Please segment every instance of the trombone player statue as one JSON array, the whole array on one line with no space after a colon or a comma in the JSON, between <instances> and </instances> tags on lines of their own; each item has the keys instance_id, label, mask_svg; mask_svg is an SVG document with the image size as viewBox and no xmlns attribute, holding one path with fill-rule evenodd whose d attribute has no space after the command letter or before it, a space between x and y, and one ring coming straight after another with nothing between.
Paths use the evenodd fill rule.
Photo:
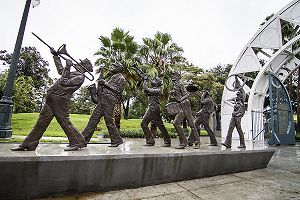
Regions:
<instances>
[{"instance_id":1,"label":"trombone player statue","mask_svg":"<svg viewBox=\"0 0 300 200\"><path fill-rule=\"evenodd\" d=\"M52 119L55 117L67 136L69 141L69 144L65 151L74 151L82 147L86 147L86 143L84 138L78 130L74 127L69 118L69 109L70 99L72 95L76 90L80 88L84 81L85 77L82 72L93 72L93 67L91 63L88 59L83 60L82 59L80 63L76 62L77 64L73 65L72 60L66 58L66 65L64 68L60 59L60 52L56 52L53 48L50 48L58 73L62 76L48 89L46 97L46 101L42 108L39 116L35 125L29 134L19 146L10 150L15 151L34 151L39 143L39 141L49 125ZM70 71L71 66L75 66L77 70L81 70L81 72L77 71Z\"/></svg>"},{"instance_id":2,"label":"trombone player statue","mask_svg":"<svg viewBox=\"0 0 300 200\"><path fill-rule=\"evenodd\" d=\"M125 79L122 74L123 70L123 66L120 63L116 62L112 64L112 66L108 74L109 79L106 81L103 77L103 66L101 69L100 74L100 78L98 81L98 88L96 88L95 83L88 88L90 92L92 97L92 101L97 105L94 110L90 118L88 123L82 132L82 136L83 135L87 143L89 142L100 120L103 115L108 130L111 141L110 147L116 147L123 143L123 141L117 128L114 121L114 109L118 99L121 98L122 93L124 89L125 83Z\"/></svg>"}]
</instances>

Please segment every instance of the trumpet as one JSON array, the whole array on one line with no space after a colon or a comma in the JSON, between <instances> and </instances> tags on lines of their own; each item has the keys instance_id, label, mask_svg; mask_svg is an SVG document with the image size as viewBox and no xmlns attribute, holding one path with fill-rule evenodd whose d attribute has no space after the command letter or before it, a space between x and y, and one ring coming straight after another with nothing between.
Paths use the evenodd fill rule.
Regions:
<instances>
[{"instance_id":1,"label":"trumpet","mask_svg":"<svg viewBox=\"0 0 300 200\"><path fill-rule=\"evenodd\" d=\"M66 48L66 44L62 44L64 45L61 45L57 51L56 51L59 57L63 58L64 60L68 59L64 56L66 56L76 63L77 65L72 66L76 69L76 70L84 75L88 80L92 81L94 80L94 76L93 75L87 68L77 61L67 52ZM54 49L54 48L47 44L47 43L34 33L32 32L33 35L43 43L51 49L55 50ZM81 68L77 67L80 66Z\"/></svg>"}]
</instances>

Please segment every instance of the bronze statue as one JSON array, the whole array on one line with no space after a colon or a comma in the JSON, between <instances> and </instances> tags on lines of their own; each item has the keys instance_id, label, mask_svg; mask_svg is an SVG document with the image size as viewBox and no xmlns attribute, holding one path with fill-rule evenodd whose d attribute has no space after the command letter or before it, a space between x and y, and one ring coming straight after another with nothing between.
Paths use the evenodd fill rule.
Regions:
<instances>
[{"instance_id":1,"label":"bronze statue","mask_svg":"<svg viewBox=\"0 0 300 200\"><path fill-rule=\"evenodd\" d=\"M73 151L83 147L86 147L86 143L83 136L79 132L72 124L69 118L69 109L70 99L72 95L76 90L80 88L84 81L85 77L82 72L86 70L90 72L94 71L91 62L87 59L83 60L79 63L75 64L78 71L70 71L70 69L73 64L72 60L66 59L66 66L63 68L59 55L55 50L51 49L56 67L58 72L61 76L47 91L46 100L45 104L43 106L36 124L29 134L24 140L19 147L14 148L10 150L17 151L24 151L26 150L31 151L35 150L38 144L40 139L50 123L54 116L67 136L69 141L69 144L65 151Z\"/></svg>"},{"instance_id":2,"label":"bronze statue","mask_svg":"<svg viewBox=\"0 0 300 200\"><path fill-rule=\"evenodd\" d=\"M184 149L187 145L187 140L182 127L181 126L182 123L185 117L191 129L191 131L190 135L194 135L193 136L189 136L194 139L195 144L195 148L199 148L200 144L200 138L197 132L197 130L195 126L191 108L190 102L188 98L189 97L189 93L188 93L183 85L180 81L180 74L176 72L172 74L173 90L171 91L171 95L175 97L176 101L177 102L172 104L168 104L174 106L174 110L178 109L178 113L175 116L175 118L173 122L173 124L179 137L180 142L178 147L176 148L180 149Z\"/></svg>"},{"instance_id":3,"label":"bronze statue","mask_svg":"<svg viewBox=\"0 0 300 200\"><path fill-rule=\"evenodd\" d=\"M162 83L162 81L157 77L155 77L151 82L152 89L147 86L147 80L144 80L143 84L143 88L144 92L148 97L148 107L146 112L141 123L141 126L145 135L146 141L146 145L144 146L154 146L155 142L154 137L150 130L148 126L150 122L152 122L158 127L162 134L164 140L164 144L163 147L170 147L171 145L171 140L162 120L160 106L160 98L161 92L160 87Z\"/></svg>"},{"instance_id":4,"label":"bronze statue","mask_svg":"<svg viewBox=\"0 0 300 200\"><path fill-rule=\"evenodd\" d=\"M123 143L123 141L117 128L114 121L114 109L117 102L121 97L125 84L125 79L123 75L122 76L123 66L117 62L112 64L112 68L110 70L108 74L109 79L106 81L100 77L98 81L98 86L97 90L95 84L91 85L89 89L91 93L92 97L92 101L97 104L97 105L92 114L90 118L88 123L82 132L82 136L83 135L87 143L89 142L100 120L103 115L108 130L111 141L110 147L116 147Z\"/></svg>"},{"instance_id":5,"label":"bronze statue","mask_svg":"<svg viewBox=\"0 0 300 200\"><path fill-rule=\"evenodd\" d=\"M246 148L245 144L244 135L244 134L241 127L241 119L244 115L245 111L244 102L244 94L240 91L239 90L236 94L236 98L230 100L233 101L234 101L234 108L229 126L228 131L225 142L221 144L227 148L231 148L232 138L232 133L235 127L237 130L239 135L240 141L240 146L239 144L238 148Z\"/></svg>"},{"instance_id":6,"label":"bronze statue","mask_svg":"<svg viewBox=\"0 0 300 200\"><path fill-rule=\"evenodd\" d=\"M202 124L207 132L210 138L210 142L209 146L218 146L215 136L209 125L209 120L210 114L214 112L214 103L210 96L209 91L205 91L202 95L200 100L202 107L200 111L196 113L196 117L197 117L195 121L195 125L199 133L200 129L200 125ZM193 144L193 139L195 138L189 137L188 139L188 143L191 147Z\"/></svg>"}]
</instances>

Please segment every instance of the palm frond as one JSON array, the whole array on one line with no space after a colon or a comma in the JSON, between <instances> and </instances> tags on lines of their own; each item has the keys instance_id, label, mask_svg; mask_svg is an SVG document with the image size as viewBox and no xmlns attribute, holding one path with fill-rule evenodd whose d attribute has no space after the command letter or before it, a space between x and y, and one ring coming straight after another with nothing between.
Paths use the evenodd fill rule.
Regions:
<instances>
[{"instance_id":1,"label":"palm frond","mask_svg":"<svg viewBox=\"0 0 300 200\"><path fill-rule=\"evenodd\" d=\"M111 42L109 38L104 36L100 36L99 39L100 40L102 45L105 47L109 48L111 46Z\"/></svg>"}]
</instances>

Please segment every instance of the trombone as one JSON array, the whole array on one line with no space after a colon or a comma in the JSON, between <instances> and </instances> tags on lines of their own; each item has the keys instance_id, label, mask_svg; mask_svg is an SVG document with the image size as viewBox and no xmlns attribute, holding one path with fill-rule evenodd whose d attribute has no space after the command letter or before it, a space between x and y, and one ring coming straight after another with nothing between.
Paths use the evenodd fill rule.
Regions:
<instances>
[{"instance_id":1,"label":"trombone","mask_svg":"<svg viewBox=\"0 0 300 200\"><path fill-rule=\"evenodd\" d=\"M74 65L73 66L76 70L84 75L88 80L93 81L94 79L94 77L92 73L88 71L88 69L80 63L73 58L67 51L66 48L66 44L62 44L64 45L61 45L57 51L56 51L59 57L63 58L64 60L68 59L64 56L66 56L76 63L77 65ZM32 32L33 35L37 38L43 43L51 49L55 49L49 45L38 36L34 33ZM81 68L80 68L77 66L78 64Z\"/></svg>"}]
</instances>

